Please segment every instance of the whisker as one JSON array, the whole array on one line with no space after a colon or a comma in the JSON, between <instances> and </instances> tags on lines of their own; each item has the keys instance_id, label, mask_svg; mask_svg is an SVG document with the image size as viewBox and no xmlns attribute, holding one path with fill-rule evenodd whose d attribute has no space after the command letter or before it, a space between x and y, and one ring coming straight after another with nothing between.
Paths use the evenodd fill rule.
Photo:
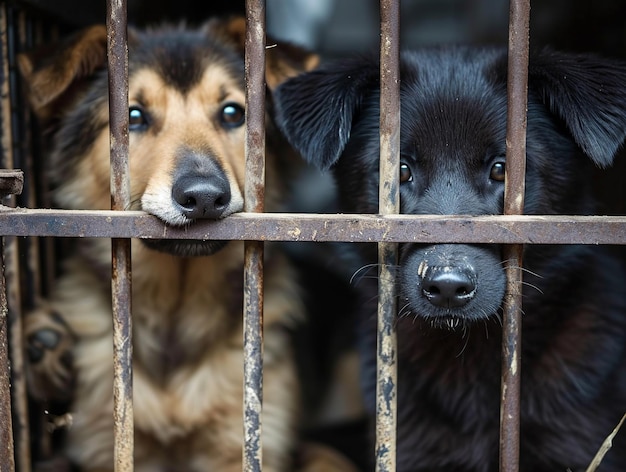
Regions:
<instances>
[{"instance_id":1,"label":"whisker","mask_svg":"<svg viewBox=\"0 0 626 472\"><path fill-rule=\"evenodd\" d=\"M410 305L408 301L398 310L398 318L408 317L411 314Z\"/></svg>"},{"instance_id":2,"label":"whisker","mask_svg":"<svg viewBox=\"0 0 626 472\"><path fill-rule=\"evenodd\" d=\"M363 266L356 270L350 278L349 283L352 284L354 280L360 272L364 271L368 271L375 267L379 267L378 266L379 265L377 263L369 264ZM365 276L365 274L363 274L359 279L359 280Z\"/></svg>"},{"instance_id":3,"label":"whisker","mask_svg":"<svg viewBox=\"0 0 626 472\"><path fill-rule=\"evenodd\" d=\"M525 273L541 279L545 277L523 266L521 267L516 264L511 266L511 268L520 270ZM512 263L513 262L512 258L507 260L503 260L498 264L503 266L508 263Z\"/></svg>"},{"instance_id":4,"label":"whisker","mask_svg":"<svg viewBox=\"0 0 626 472\"><path fill-rule=\"evenodd\" d=\"M465 325L465 323L464 322L462 333L462 338L464 339L464 343L460 351L456 356L457 358L462 356L462 355L466 349L469 343L470 333L470 328Z\"/></svg>"},{"instance_id":5,"label":"whisker","mask_svg":"<svg viewBox=\"0 0 626 472\"><path fill-rule=\"evenodd\" d=\"M525 273L529 274L540 279L541 279L545 278L541 275L528 269L524 267L522 267L521 270Z\"/></svg>"},{"instance_id":6,"label":"whisker","mask_svg":"<svg viewBox=\"0 0 626 472\"><path fill-rule=\"evenodd\" d=\"M499 309L498 311L495 312L493 317L494 321L498 323L499 327L502 328L503 326L503 321L502 314Z\"/></svg>"},{"instance_id":7,"label":"whisker","mask_svg":"<svg viewBox=\"0 0 626 472\"><path fill-rule=\"evenodd\" d=\"M129 210L140 210L141 208L141 194L133 196L132 195L129 202L124 208L124 210L128 211Z\"/></svg>"},{"instance_id":8,"label":"whisker","mask_svg":"<svg viewBox=\"0 0 626 472\"><path fill-rule=\"evenodd\" d=\"M528 287L535 289L538 292L543 295L544 293L539 287L535 285L528 282L522 281L521 284Z\"/></svg>"}]
</instances>

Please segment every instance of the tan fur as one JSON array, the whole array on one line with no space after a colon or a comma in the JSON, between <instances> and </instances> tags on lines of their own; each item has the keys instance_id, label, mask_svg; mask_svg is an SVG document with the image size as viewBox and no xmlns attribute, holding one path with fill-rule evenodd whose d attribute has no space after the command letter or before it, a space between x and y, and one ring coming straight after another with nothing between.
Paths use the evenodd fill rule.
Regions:
<instances>
[{"instance_id":1,"label":"tan fur","mask_svg":"<svg viewBox=\"0 0 626 472\"><path fill-rule=\"evenodd\" d=\"M243 365L242 326L243 243L234 241L217 253L206 257L183 258L149 249L138 240L132 240L132 289L135 449L135 471L168 471L175 465L185 470L221 472L241 470ZM43 362L29 365L28 377L35 396L43 399L55 389L67 389L68 378L76 376L71 407L72 423L67 432L66 454L85 470L113 470L113 367L110 286L110 241L99 239L81 242L80 254L70 259L49 300L26 318L26 332L31 340L43 329L57 330L63 336L57 351L47 352ZM131 209L140 207L171 223L174 218L168 206L177 152L182 146L199 152L209 149L228 177L233 197L232 211L242 211L245 172L244 151L244 127L226 132L216 121L218 107L227 102L245 103L240 83L218 64L209 64L199 83L185 95L163 81L157 72L145 66L130 77L129 100L131 108L139 99L151 110L154 123L149 132L130 134ZM264 471L287 471L297 445L298 383L285 328L304 316L295 276L285 257L267 245L264 279L264 366L263 453ZM95 27L76 36L63 51L43 65L35 66L35 56L20 56L19 65L29 85L31 103L43 121L67 113L65 108L81 100L80 89L68 91L97 68L102 48L103 27ZM57 203L67 209L109 209L109 129L105 125L97 138L76 163L76 172L69 176L57 176L59 186L54 195ZM267 149L268 180L267 207L275 209L283 192L275 178L273 149ZM333 454L320 454L306 465L310 471L352 470ZM269 64L274 84L297 71L294 58L283 66L275 51ZM223 27L226 32L238 31L233 40L241 44L241 19L225 24L211 22L207 28ZM73 372L57 360L68 345L72 346ZM94 122L107 124L108 114L106 103L91 114ZM301 52L300 71L317 60ZM68 328L64 333L51 317L56 312ZM65 157L53 151L52 162L59 162ZM183 219L173 223L189 224Z\"/></svg>"}]
</instances>

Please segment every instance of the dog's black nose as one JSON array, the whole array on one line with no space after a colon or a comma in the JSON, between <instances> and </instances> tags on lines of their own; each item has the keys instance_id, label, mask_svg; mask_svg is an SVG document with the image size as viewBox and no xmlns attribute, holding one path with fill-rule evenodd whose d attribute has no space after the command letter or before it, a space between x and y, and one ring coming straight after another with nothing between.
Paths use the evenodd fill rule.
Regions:
<instances>
[{"instance_id":1,"label":"dog's black nose","mask_svg":"<svg viewBox=\"0 0 626 472\"><path fill-rule=\"evenodd\" d=\"M231 200L231 195L229 183L226 179L216 175L217 176L183 176L176 179L172 189L172 197L176 203L180 206L182 212L188 219L216 219L223 216Z\"/></svg>"},{"instance_id":2,"label":"dog's black nose","mask_svg":"<svg viewBox=\"0 0 626 472\"><path fill-rule=\"evenodd\" d=\"M475 277L467 270L461 268L449 267L433 267L427 270L422 280L422 293L433 305L446 308L455 308L463 306L469 302L475 296L476 290Z\"/></svg>"}]
</instances>

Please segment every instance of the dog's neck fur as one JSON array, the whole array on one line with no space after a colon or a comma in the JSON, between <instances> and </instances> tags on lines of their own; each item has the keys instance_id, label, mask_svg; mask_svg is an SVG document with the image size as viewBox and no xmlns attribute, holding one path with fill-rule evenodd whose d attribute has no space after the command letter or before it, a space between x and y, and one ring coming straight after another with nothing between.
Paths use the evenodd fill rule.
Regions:
<instances>
[{"instance_id":1,"label":"dog's neck fur","mask_svg":"<svg viewBox=\"0 0 626 472\"><path fill-rule=\"evenodd\" d=\"M241 315L243 307L243 243L234 241L219 252L209 257L183 258L150 250L137 240L132 241L132 315L134 356L135 362L147 370L152 377L161 378L182 364L193 362L219 344L228 340L241 324ZM110 241L104 239L85 242L80 255L86 259L88 266L95 267L103 291L110 292L110 260L93 260L93 254L110 254L107 249L86 250L94 245L108 245ZM185 339L185 344L176 343L175 339ZM197 307L203 307L201 313Z\"/></svg>"}]
</instances>

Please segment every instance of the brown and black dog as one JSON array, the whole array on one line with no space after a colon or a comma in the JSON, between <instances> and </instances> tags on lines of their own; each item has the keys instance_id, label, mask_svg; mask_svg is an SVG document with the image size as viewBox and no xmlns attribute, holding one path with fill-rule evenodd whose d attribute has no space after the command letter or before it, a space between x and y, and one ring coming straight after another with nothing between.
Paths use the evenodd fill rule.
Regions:
<instances>
[{"instance_id":1,"label":"brown and black dog","mask_svg":"<svg viewBox=\"0 0 626 472\"><path fill-rule=\"evenodd\" d=\"M241 471L243 437L242 411L243 369L242 328L243 243L238 241L132 240L132 300L134 360L135 471ZM129 30L130 209L146 211L171 226L186 226L203 219L219 219L243 210L244 161L244 53L245 21L241 18L211 20L198 28L166 26L148 30ZM110 240L104 239L80 240L49 298L25 319L30 361L27 374L33 395L41 399L70 399L71 425L68 429L63 452L82 470L113 470L113 393L112 313L110 291ZM79 32L51 50L20 55L19 65L27 86L29 102L52 138L48 166L52 173L54 203L63 209L110 209L110 170L105 26L95 26ZM298 384L287 328L298 322L304 310L293 268L283 255L267 245L264 281L264 371L263 458L265 471L295 470L292 461L297 446ZM270 91L289 76L316 66L317 57L292 45L280 44L267 50L267 82ZM266 209L277 211L287 191L276 171L291 150L268 120ZM329 465L314 470L336 470Z\"/></svg>"}]
</instances>

